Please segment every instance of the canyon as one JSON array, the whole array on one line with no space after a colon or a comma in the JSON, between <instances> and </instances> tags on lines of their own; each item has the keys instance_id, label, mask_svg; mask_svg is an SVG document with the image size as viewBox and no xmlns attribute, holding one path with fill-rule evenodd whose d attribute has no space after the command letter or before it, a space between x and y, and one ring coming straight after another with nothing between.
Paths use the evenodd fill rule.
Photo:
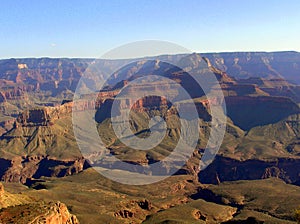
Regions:
<instances>
[{"instance_id":1,"label":"canyon","mask_svg":"<svg viewBox=\"0 0 300 224\"><path fill-rule=\"evenodd\" d=\"M292 213L287 211L284 215L271 211L272 217L267 217L257 208L248 211L248 202L246 210L226 196L220 199L214 186L226 187L227 182L232 183L231 190L242 181L249 181L250 185L256 181L272 186L274 178L280 188L298 189L300 184L299 109L299 93L298 78L300 57L298 52L244 52L242 53L221 53L160 56L153 58L131 60L57 59L46 58L36 59L14 59L0 60L0 179L13 191L15 187L26 186L29 194L38 194L52 199L52 203L30 205L22 202L17 208L8 207L0 211L0 220L6 222L14 215L20 218L21 212L33 206L37 210L44 206L48 214L38 214L32 219L36 222L43 220L47 223L52 223L59 219L61 223L77 223L81 220L90 220L93 215L82 211L71 193L66 196L67 206L62 203L53 201L63 196L56 190L61 188L61 184L75 189L83 200L93 200L89 197L96 192L99 198L106 197L118 198L118 204L110 204L109 209L99 202L103 218L95 217L99 220L109 220L118 223L148 223L162 221L165 216L174 216L182 209L190 215L191 220L196 220L200 223L209 220L213 223L219 223L237 219L246 221L251 215L263 220L280 220L287 223L293 221ZM89 111L93 113L98 133L110 153L124 162L136 165L137 169L128 171L135 173L141 172L140 167L149 165L161 160L170 154L176 145L180 134L180 117L177 108L162 93L167 92L175 102L184 105L186 99L178 97L181 93L174 86L178 85L184 87L192 98L198 114L199 139L190 160L171 177L171 183L160 185L168 188L172 186L172 199L157 192L151 196L139 197L140 189L120 187L122 191L113 183L95 176L92 166L103 165L106 170L112 165L93 161L99 154L84 157L78 147L73 131L72 115ZM205 170L199 170L199 163L205 151L211 128L211 105L220 103L217 98L206 98L202 89L189 74L203 75L208 73L216 77L223 93L226 106L227 123L226 132L220 150L211 164ZM161 116L166 122L167 126L166 135L162 142L153 149L144 151L131 149L118 140L111 126L111 109L114 102L121 111L130 109L130 126L133 134L140 138L146 138L150 133L149 121L155 116ZM87 92L75 100L77 85L84 75L83 90ZM83 188L79 190L76 178L82 178L92 185L92 189L82 183ZM153 85L151 75L163 76L171 81L158 81ZM78 220L68 212L69 202L79 215ZM101 90L93 91L101 78L107 81ZM137 100L116 97L121 94L137 96ZM130 84L132 80L146 76L146 81ZM161 95L143 95L144 90L161 93ZM211 210L205 210L205 206L215 209L224 215L219 216ZM94 177L104 185L89 180L89 175ZM166 163L159 168L167 171L170 167ZM125 198L131 198L127 203L121 201ZM165 201L164 205L160 206L160 200ZM93 211L100 211L96 205ZM110 212L104 215L107 208ZM100 71L95 69L101 67Z\"/></svg>"}]
</instances>

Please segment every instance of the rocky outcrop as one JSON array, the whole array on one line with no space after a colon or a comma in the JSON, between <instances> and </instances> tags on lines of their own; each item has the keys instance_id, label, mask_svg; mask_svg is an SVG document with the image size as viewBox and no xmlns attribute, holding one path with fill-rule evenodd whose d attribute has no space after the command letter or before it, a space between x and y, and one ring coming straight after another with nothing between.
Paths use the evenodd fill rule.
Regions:
<instances>
[{"instance_id":1,"label":"rocky outcrop","mask_svg":"<svg viewBox=\"0 0 300 224\"><path fill-rule=\"evenodd\" d=\"M58 119L71 115L73 103L69 102L62 105L51 107L45 107L26 110L23 112L17 117L15 125L16 127L21 126L25 127L28 126L44 126L51 125L51 123ZM85 107L81 108L85 110Z\"/></svg>"},{"instance_id":2,"label":"rocky outcrop","mask_svg":"<svg viewBox=\"0 0 300 224\"><path fill-rule=\"evenodd\" d=\"M138 220L143 220L147 215L151 214L151 210L153 209L151 202L145 199L143 200L133 200L126 202L125 201L120 203L119 207L120 207L118 211L114 212L114 217L115 217L124 221L124 223L128 223L127 220L131 220L128 222L134 222L138 223L137 219Z\"/></svg>"},{"instance_id":3,"label":"rocky outcrop","mask_svg":"<svg viewBox=\"0 0 300 224\"><path fill-rule=\"evenodd\" d=\"M0 198L4 195L5 191L4 192L4 187L2 183L0 183Z\"/></svg>"},{"instance_id":4,"label":"rocky outcrop","mask_svg":"<svg viewBox=\"0 0 300 224\"><path fill-rule=\"evenodd\" d=\"M60 202L46 202L21 194L13 194L6 192L2 183L0 183L0 223L27 223L38 224L42 223L49 224L80 224L76 216L70 213L66 205Z\"/></svg>"},{"instance_id":5,"label":"rocky outcrop","mask_svg":"<svg viewBox=\"0 0 300 224\"><path fill-rule=\"evenodd\" d=\"M38 224L42 223L47 224L79 224L79 221L76 216L70 213L66 205L60 202L51 202L47 203L43 202L33 202L14 206L10 206L5 208L0 211L0 223L23 223Z\"/></svg>"},{"instance_id":6,"label":"rocky outcrop","mask_svg":"<svg viewBox=\"0 0 300 224\"><path fill-rule=\"evenodd\" d=\"M32 92L33 88L31 87L23 87L25 86L11 89L4 91L0 91L0 103L6 102L12 100L28 100L28 98L27 93Z\"/></svg>"},{"instance_id":7,"label":"rocky outcrop","mask_svg":"<svg viewBox=\"0 0 300 224\"><path fill-rule=\"evenodd\" d=\"M129 105L132 105L131 109L137 111L144 108L159 108L162 106L167 106L168 104L168 102L166 98L165 97L155 96L149 96L145 97L136 101L137 102L129 102ZM126 109L126 105L124 105L125 107ZM121 108L122 110L122 105Z\"/></svg>"},{"instance_id":8,"label":"rocky outcrop","mask_svg":"<svg viewBox=\"0 0 300 224\"><path fill-rule=\"evenodd\" d=\"M55 202L57 203L52 203L48 205L48 210L46 214L42 214L34 219L34 220L30 222L33 224L43 223L42 222L46 224L55 224L59 223L64 224L79 224L79 222L76 216L71 214L70 213L66 205L60 202Z\"/></svg>"},{"instance_id":9,"label":"rocky outcrop","mask_svg":"<svg viewBox=\"0 0 300 224\"><path fill-rule=\"evenodd\" d=\"M14 118L10 118L5 120L4 120L0 122L0 136L11 129L12 129L15 123L16 119Z\"/></svg>"}]
</instances>

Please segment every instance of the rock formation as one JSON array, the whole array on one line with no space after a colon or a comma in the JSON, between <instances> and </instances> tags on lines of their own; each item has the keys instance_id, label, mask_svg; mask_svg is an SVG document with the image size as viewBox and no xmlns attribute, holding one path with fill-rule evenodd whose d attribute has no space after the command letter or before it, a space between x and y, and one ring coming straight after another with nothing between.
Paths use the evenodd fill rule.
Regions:
<instances>
[{"instance_id":1,"label":"rock formation","mask_svg":"<svg viewBox=\"0 0 300 224\"><path fill-rule=\"evenodd\" d=\"M70 213L66 205L60 202L47 202L39 201L34 198L30 198L27 196L20 194L11 194L5 191L2 183L0 183L0 223L28 223L37 224L41 223L50 224L80 224L76 216L71 214Z\"/></svg>"}]
</instances>

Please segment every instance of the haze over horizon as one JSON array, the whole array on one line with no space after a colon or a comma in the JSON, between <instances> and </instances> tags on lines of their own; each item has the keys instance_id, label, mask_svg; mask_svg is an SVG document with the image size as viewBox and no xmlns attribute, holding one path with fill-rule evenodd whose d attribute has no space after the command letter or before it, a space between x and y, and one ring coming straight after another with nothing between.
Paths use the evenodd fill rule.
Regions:
<instances>
[{"instance_id":1,"label":"haze over horizon","mask_svg":"<svg viewBox=\"0 0 300 224\"><path fill-rule=\"evenodd\" d=\"M37 56L29 57L23 56L25 57L13 57L1 58L0 56L0 60L15 59L21 59L19 60L26 59L30 59L28 58L37 59L43 58L56 59L92 59L90 60L97 59L112 60L125 59L123 58L111 58L113 59L108 58L94 57L79 57L73 56L75 57L69 56ZM268 53L287 52L295 52L300 53L300 51L287 50L277 51L273 50L275 51L229 51L211 52L193 52L191 53L202 54L217 54L236 53ZM152 57L164 55L177 55L175 54L161 54L157 55L153 55L137 57L132 57L132 59L137 58L141 58L146 57L144 58L151 57Z\"/></svg>"},{"instance_id":2,"label":"haze over horizon","mask_svg":"<svg viewBox=\"0 0 300 224\"><path fill-rule=\"evenodd\" d=\"M0 58L48 57L95 58L114 48L127 43L143 40L158 40L167 41L178 44L192 51L201 53L210 52L265 51L269 52L276 51L300 51L300 30L296 28L300 19L299 8L300 2L295 0L283 1L276 0L271 3L256 0L242 3L234 0L224 1L215 0L208 2L194 0L188 1L139 1L135 0L125 1L114 0L109 2L92 0L88 1L44 1L30 0L19 1L14 0L3 2L0 11L2 16L0 23L2 30L0 34L0 40L2 44L0 48Z\"/></svg>"}]
</instances>

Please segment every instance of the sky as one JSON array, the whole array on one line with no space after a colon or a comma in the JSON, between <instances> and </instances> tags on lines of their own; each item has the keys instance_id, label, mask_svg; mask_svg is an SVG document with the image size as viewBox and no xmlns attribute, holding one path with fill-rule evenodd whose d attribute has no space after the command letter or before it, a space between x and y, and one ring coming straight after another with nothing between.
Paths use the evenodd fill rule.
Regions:
<instances>
[{"instance_id":1,"label":"sky","mask_svg":"<svg viewBox=\"0 0 300 224\"><path fill-rule=\"evenodd\" d=\"M282 51L291 50L300 51L300 0L294 0L205 0L80 0L3 0L0 6L0 58L41 57L99 57L110 50L127 43L145 40L155 40L168 41L187 48L193 52L221 52L244 51Z\"/></svg>"}]
</instances>

